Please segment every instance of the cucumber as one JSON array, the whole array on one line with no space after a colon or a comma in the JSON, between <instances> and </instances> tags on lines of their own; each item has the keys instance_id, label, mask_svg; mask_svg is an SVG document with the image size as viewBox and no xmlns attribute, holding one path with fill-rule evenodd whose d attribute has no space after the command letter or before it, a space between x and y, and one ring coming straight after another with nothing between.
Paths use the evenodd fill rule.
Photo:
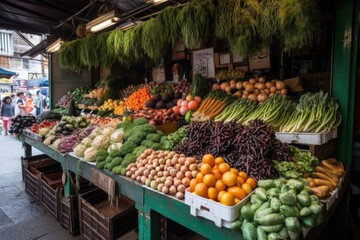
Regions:
<instances>
[{"instance_id":1,"label":"cucumber","mask_svg":"<svg viewBox=\"0 0 360 240\"><path fill-rule=\"evenodd\" d=\"M234 230L241 230L242 222L243 221L238 220L232 223L230 228Z\"/></svg>"},{"instance_id":2,"label":"cucumber","mask_svg":"<svg viewBox=\"0 0 360 240\"><path fill-rule=\"evenodd\" d=\"M280 210L281 203L279 199L275 198L272 198L270 201L270 205L274 212L279 212Z\"/></svg>"},{"instance_id":3,"label":"cucumber","mask_svg":"<svg viewBox=\"0 0 360 240\"><path fill-rule=\"evenodd\" d=\"M296 179L290 179L287 181L287 185L289 185L291 189L295 189L297 193L298 192L299 192L304 189L304 186L302 182Z\"/></svg>"},{"instance_id":4,"label":"cucumber","mask_svg":"<svg viewBox=\"0 0 360 240\"><path fill-rule=\"evenodd\" d=\"M268 235L268 240L278 240L279 238L279 237L278 233L273 233L275 232L271 233Z\"/></svg>"},{"instance_id":5,"label":"cucumber","mask_svg":"<svg viewBox=\"0 0 360 240\"><path fill-rule=\"evenodd\" d=\"M306 217L314 213L307 207L303 207L300 211L300 216L302 217Z\"/></svg>"},{"instance_id":6,"label":"cucumber","mask_svg":"<svg viewBox=\"0 0 360 240\"><path fill-rule=\"evenodd\" d=\"M285 220L283 216L279 214L275 213L274 213L258 218L257 220L259 224L267 226L271 225L275 225L284 223Z\"/></svg>"},{"instance_id":7,"label":"cucumber","mask_svg":"<svg viewBox=\"0 0 360 240\"><path fill-rule=\"evenodd\" d=\"M256 240L257 238L257 231L254 225L251 223L246 222L246 223L243 224L242 229L243 236L244 240Z\"/></svg>"},{"instance_id":8,"label":"cucumber","mask_svg":"<svg viewBox=\"0 0 360 240\"><path fill-rule=\"evenodd\" d=\"M273 197L278 197L280 193L280 190L279 189L275 187L276 188L272 188L268 190L267 191L268 196Z\"/></svg>"},{"instance_id":9,"label":"cucumber","mask_svg":"<svg viewBox=\"0 0 360 240\"><path fill-rule=\"evenodd\" d=\"M295 232L299 232L301 230L301 226L299 220L295 217L289 217L285 219L285 225L287 229L287 230Z\"/></svg>"},{"instance_id":10,"label":"cucumber","mask_svg":"<svg viewBox=\"0 0 360 240\"><path fill-rule=\"evenodd\" d=\"M255 220L257 220L259 218L270 214L273 213L273 209L269 207L270 208L263 209L259 211L256 212L255 216Z\"/></svg>"},{"instance_id":11,"label":"cucumber","mask_svg":"<svg viewBox=\"0 0 360 240\"><path fill-rule=\"evenodd\" d=\"M269 239L267 237L267 233L263 230L262 226L258 226L256 230L257 230L257 240L265 240Z\"/></svg>"},{"instance_id":12,"label":"cucumber","mask_svg":"<svg viewBox=\"0 0 360 240\"><path fill-rule=\"evenodd\" d=\"M266 201L267 199L267 192L265 188L259 187L255 189L255 193L258 198L263 201Z\"/></svg>"},{"instance_id":13,"label":"cucumber","mask_svg":"<svg viewBox=\"0 0 360 240\"><path fill-rule=\"evenodd\" d=\"M282 224L276 224L278 225L262 226L261 226L264 231L268 233L278 232L285 226Z\"/></svg>"},{"instance_id":14,"label":"cucumber","mask_svg":"<svg viewBox=\"0 0 360 240\"><path fill-rule=\"evenodd\" d=\"M290 205L292 206L296 204L297 202L296 196L293 192L287 191L289 192L284 192L279 195L279 200L280 200L282 204Z\"/></svg>"},{"instance_id":15,"label":"cucumber","mask_svg":"<svg viewBox=\"0 0 360 240\"><path fill-rule=\"evenodd\" d=\"M267 190L271 188L275 187L275 185L274 180L268 179L266 180L260 180L257 182L257 186L260 187L261 187Z\"/></svg>"},{"instance_id":16,"label":"cucumber","mask_svg":"<svg viewBox=\"0 0 360 240\"><path fill-rule=\"evenodd\" d=\"M317 214L321 213L322 209L322 208L319 204L313 203L309 206L309 208L313 213L313 214L317 215Z\"/></svg>"},{"instance_id":17,"label":"cucumber","mask_svg":"<svg viewBox=\"0 0 360 240\"><path fill-rule=\"evenodd\" d=\"M265 202L264 201L260 199L257 195L253 194L252 196L251 194L250 201L252 204L257 204L261 205Z\"/></svg>"},{"instance_id":18,"label":"cucumber","mask_svg":"<svg viewBox=\"0 0 360 240\"><path fill-rule=\"evenodd\" d=\"M280 237L284 239L288 239L289 237L288 231L286 227L283 227L278 233Z\"/></svg>"},{"instance_id":19,"label":"cucumber","mask_svg":"<svg viewBox=\"0 0 360 240\"><path fill-rule=\"evenodd\" d=\"M291 217L299 217L300 215L299 211L296 207L287 205L281 205L280 207L280 211L286 218Z\"/></svg>"},{"instance_id":20,"label":"cucumber","mask_svg":"<svg viewBox=\"0 0 360 240\"><path fill-rule=\"evenodd\" d=\"M299 194L297 196L297 200L302 206L306 207L310 205L311 203L310 197L309 195Z\"/></svg>"},{"instance_id":21,"label":"cucumber","mask_svg":"<svg viewBox=\"0 0 360 240\"><path fill-rule=\"evenodd\" d=\"M240 214L241 212L241 216L245 217L243 218L250 222L252 222L254 219L254 212L251 208L247 206L243 206L241 209Z\"/></svg>"}]
</instances>

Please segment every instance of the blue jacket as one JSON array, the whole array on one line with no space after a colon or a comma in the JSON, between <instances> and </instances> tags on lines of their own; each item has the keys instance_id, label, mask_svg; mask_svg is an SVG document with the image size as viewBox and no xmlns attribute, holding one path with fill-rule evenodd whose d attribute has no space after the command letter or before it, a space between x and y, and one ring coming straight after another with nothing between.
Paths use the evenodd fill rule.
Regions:
<instances>
[{"instance_id":1,"label":"blue jacket","mask_svg":"<svg viewBox=\"0 0 360 240\"><path fill-rule=\"evenodd\" d=\"M3 103L1 107L1 111L0 116L7 117L11 117L15 116L15 110L13 104L9 103L5 103L5 104Z\"/></svg>"}]
</instances>

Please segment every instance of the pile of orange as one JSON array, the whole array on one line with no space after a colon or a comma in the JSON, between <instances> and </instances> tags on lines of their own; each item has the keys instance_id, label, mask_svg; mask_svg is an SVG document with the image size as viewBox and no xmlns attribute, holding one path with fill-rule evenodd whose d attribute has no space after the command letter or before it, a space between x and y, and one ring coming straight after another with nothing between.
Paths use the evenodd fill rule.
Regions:
<instances>
[{"instance_id":1,"label":"pile of orange","mask_svg":"<svg viewBox=\"0 0 360 240\"><path fill-rule=\"evenodd\" d=\"M245 172L230 167L228 163L227 164L221 156L216 158L211 154L207 154L203 156L200 171L190 182L190 191L198 195L221 203L227 206L233 206L243 199L256 188L256 181L252 178L247 176Z\"/></svg>"}]
</instances>

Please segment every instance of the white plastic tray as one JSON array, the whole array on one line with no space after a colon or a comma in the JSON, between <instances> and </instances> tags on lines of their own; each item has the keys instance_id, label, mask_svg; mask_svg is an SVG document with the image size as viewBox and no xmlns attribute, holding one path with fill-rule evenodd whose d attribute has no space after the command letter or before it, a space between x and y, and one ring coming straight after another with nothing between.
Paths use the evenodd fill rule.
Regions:
<instances>
[{"instance_id":1,"label":"white plastic tray","mask_svg":"<svg viewBox=\"0 0 360 240\"><path fill-rule=\"evenodd\" d=\"M186 189L185 194L185 203L190 206L190 214L197 217L199 216L210 220L214 222L216 226L230 228L232 222L236 220L239 216L241 207L247 203L252 193L245 197L244 199L234 206L226 206L222 204L197 195L190 192L189 189Z\"/></svg>"},{"instance_id":2,"label":"white plastic tray","mask_svg":"<svg viewBox=\"0 0 360 240\"><path fill-rule=\"evenodd\" d=\"M280 141L290 143L304 144L315 145L320 145L324 144L333 139L337 138L337 129L334 129L326 133L294 133L280 132L276 132L276 136Z\"/></svg>"},{"instance_id":3,"label":"white plastic tray","mask_svg":"<svg viewBox=\"0 0 360 240\"><path fill-rule=\"evenodd\" d=\"M22 130L23 135L38 141L42 141L41 142L43 141L43 137L41 135L34 133L29 129L23 129L23 132Z\"/></svg>"}]
</instances>

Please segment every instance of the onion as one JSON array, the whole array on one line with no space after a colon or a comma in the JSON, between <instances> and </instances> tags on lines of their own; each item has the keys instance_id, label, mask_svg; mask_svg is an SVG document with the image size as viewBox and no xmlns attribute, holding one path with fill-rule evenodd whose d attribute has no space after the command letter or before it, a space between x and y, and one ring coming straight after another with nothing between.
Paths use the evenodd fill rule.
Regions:
<instances>
[{"instance_id":1,"label":"onion","mask_svg":"<svg viewBox=\"0 0 360 240\"><path fill-rule=\"evenodd\" d=\"M185 177L188 178L192 178L192 174L191 171L187 171L186 173L185 171Z\"/></svg>"},{"instance_id":2,"label":"onion","mask_svg":"<svg viewBox=\"0 0 360 240\"><path fill-rule=\"evenodd\" d=\"M169 188L169 192L171 195L175 195L177 192L177 190L175 186L173 185Z\"/></svg>"},{"instance_id":3,"label":"onion","mask_svg":"<svg viewBox=\"0 0 360 240\"><path fill-rule=\"evenodd\" d=\"M162 187L162 191L161 189L162 193L167 194L169 193L169 188L166 186Z\"/></svg>"},{"instance_id":4,"label":"onion","mask_svg":"<svg viewBox=\"0 0 360 240\"><path fill-rule=\"evenodd\" d=\"M182 179L182 184L186 187L188 187L190 183L190 179L186 177Z\"/></svg>"},{"instance_id":5,"label":"onion","mask_svg":"<svg viewBox=\"0 0 360 240\"><path fill-rule=\"evenodd\" d=\"M177 187L177 191L179 192L183 192L181 193L185 192L186 187L182 184L181 184Z\"/></svg>"},{"instance_id":6,"label":"onion","mask_svg":"<svg viewBox=\"0 0 360 240\"><path fill-rule=\"evenodd\" d=\"M258 89L261 90L265 89L266 87L264 83L260 82L259 82L257 86Z\"/></svg>"},{"instance_id":7,"label":"onion","mask_svg":"<svg viewBox=\"0 0 360 240\"><path fill-rule=\"evenodd\" d=\"M184 194L181 192L177 192L176 194L176 198L179 198L177 199L182 200L184 198Z\"/></svg>"},{"instance_id":8,"label":"onion","mask_svg":"<svg viewBox=\"0 0 360 240\"><path fill-rule=\"evenodd\" d=\"M270 89L271 94L272 93L276 93L277 89L275 86L272 86Z\"/></svg>"},{"instance_id":9,"label":"onion","mask_svg":"<svg viewBox=\"0 0 360 240\"><path fill-rule=\"evenodd\" d=\"M192 171L197 169L197 167L198 169L197 164L192 164L188 167L190 168L188 169Z\"/></svg>"},{"instance_id":10,"label":"onion","mask_svg":"<svg viewBox=\"0 0 360 240\"><path fill-rule=\"evenodd\" d=\"M284 82L279 80L280 81L276 81L275 84L276 88L279 90L285 89L285 83Z\"/></svg>"},{"instance_id":11,"label":"onion","mask_svg":"<svg viewBox=\"0 0 360 240\"><path fill-rule=\"evenodd\" d=\"M257 100L262 103L263 102L264 102L268 99L268 95L267 95L263 93L262 93L257 96Z\"/></svg>"},{"instance_id":12,"label":"onion","mask_svg":"<svg viewBox=\"0 0 360 240\"><path fill-rule=\"evenodd\" d=\"M230 86L226 86L228 87L224 87L226 88L224 89L226 93L230 93L231 91L231 87Z\"/></svg>"},{"instance_id":13,"label":"onion","mask_svg":"<svg viewBox=\"0 0 360 240\"><path fill-rule=\"evenodd\" d=\"M178 173L177 171L176 177L181 180L184 178L184 173L179 171Z\"/></svg>"},{"instance_id":14,"label":"onion","mask_svg":"<svg viewBox=\"0 0 360 240\"><path fill-rule=\"evenodd\" d=\"M174 182L173 186L175 186L177 188L181 183L182 185L182 181L178 179L174 180Z\"/></svg>"},{"instance_id":15,"label":"onion","mask_svg":"<svg viewBox=\"0 0 360 240\"><path fill-rule=\"evenodd\" d=\"M253 92L255 88L254 85L249 83L249 85L248 83L245 87L245 90L249 92L249 93Z\"/></svg>"},{"instance_id":16,"label":"onion","mask_svg":"<svg viewBox=\"0 0 360 240\"><path fill-rule=\"evenodd\" d=\"M157 190L161 192L163 187L164 187L164 184L160 183L159 185L158 183Z\"/></svg>"},{"instance_id":17,"label":"onion","mask_svg":"<svg viewBox=\"0 0 360 240\"><path fill-rule=\"evenodd\" d=\"M282 89L281 92L282 95L284 96L288 94L288 90L286 89Z\"/></svg>"},{"instance_id":18,"label":"onion","mask_svg":"<svg viewBox=\"0 0 360 240\"><path fill-rule=\"evenodd\" d=\"M265 85L267 89L269 89L274 85L270 82L266 82Z\"/></svg>"},{"instance_id":19,"label":"onion","mask_svg":"<svg viewBox=\"0 0 360 240\"><path fill-rule=\"evenodd\" d=\"M186 165L182 165L184 166L181 166L180 171L184 173L184 175L186 171L187 172L189 170L187 166Z\"/></svg>"},{"instance_id":20,"label":"onion","mask_svg":"<svg viewBox=\"0 0 360 240\"><path fill-rule=\"evenodd\" d=\"M256 94L250 94L248 97L248 99L253 100L251 101L257 102L257 98Z\"/></svg>"},{"instance_id":21,"label":"onion","mask_svg":"<svg viewBox=\"0 0 360 240\"><path fill-rule=\"evenodd\" d=\"M246 86L247 85L250 83L248 81L244 81L242 84L244 89Z\"/></svg>"},{"instance_id":22,"label":"onion","mask_svg":"<svg viewBox=\"0 0 360 240\"><path fill-rule=\"evenodd\" d=\"M214 83L212 87L213 90L215 91L220 89L220 86L216 83Z\"/></svg>"},{"instance_id":23,"label":"onion","mask_svg":"<svg viewBox=\"0 0 360 240\"><path fill-rule=\"evenodd\" d=\"M239 81L239 82L236 83L236 88L240 90L241 89L243 88L243 83Z\"/></svg>"},{"instance_id":24,"label":"onion","mask_svg":"<svg viewBox=\"0 0 360 240\"><path fill-rule=\"evenodd\" d=\"M186 158L185 157L181 157L178 159L178 163L182 165L184 165L186 160Z\"/></svg>"},{"instance_id":25,"label":"onion","mask_svg":"<svg viewBox=\"0 0 360 240\"><path fill-rule=\"evenodd\" d=\"M171 159L171 163L174 167L177 163L179 161L175 158L172 158L174 159Z\"/></svg>"},{"instance_id":26,"label":"onion","mask_svg":"<svg viewBox=\"0 0 360 240\"><path fill-rule=\"evenodd\" d=\"M195 178L198 173L198 171L197 170L193 170L191 173L192 177Z\"/></svg>"},{"instance_id":27,"label":"onion","mask_svg":"<svg viewBox=\"0 0 360 240\"><path fill-rule=\"evenodd\" d=\"M174 178L171 176L169 176L165 179L171 182L172 185L172 183Z\"/></svg>"},{"instance_id":28,"label":"onion","mask_svg":"<svg viewBox=\"0 0 360 240\"><path fill-rule=\"evenodd\" d=\"M264 83L265 83L266 79L264 77L260 77L259 80L259 82Z\"/></svg>"},{"instance_id":29,"label":"onion","mask_svg":"<svg viewBox=\"0 0 360 240\"><path fill-rule=\"evenodd\" d=\"M220 87L222 91L225 91L225 88L229 86L229 83L228 82L224 82L222 83L221 83Z\"/></svg>"},{"instance_id":30,"label":"onion","mask_svg":"<svg viewBox=\"0 0 360 240\"><path fill-rule=\"evenodd\" d=\"M250 78L249 81L249 83L254 85L257 81L257 79L255 78Z\"/></svg>"},{"instance_id":31,"label":"onion","mask_svg":"<svg viewBox=\"0 0 360 240\"><path fill-rule=\"evenodd\" d=\"M164 184L165 186L170 187L172 185L172 181L166 180Z\"/></svg>"},{"instance_id":32,"label":"onion","mask_svg":"<svg viewBox=\"0 0 360 240\"><path fill-rule=\"evenodd\" d=\"M269 95L271 93L269 89L264 89L264 92L262 93Z\"/></svg>"}]
</instances>

